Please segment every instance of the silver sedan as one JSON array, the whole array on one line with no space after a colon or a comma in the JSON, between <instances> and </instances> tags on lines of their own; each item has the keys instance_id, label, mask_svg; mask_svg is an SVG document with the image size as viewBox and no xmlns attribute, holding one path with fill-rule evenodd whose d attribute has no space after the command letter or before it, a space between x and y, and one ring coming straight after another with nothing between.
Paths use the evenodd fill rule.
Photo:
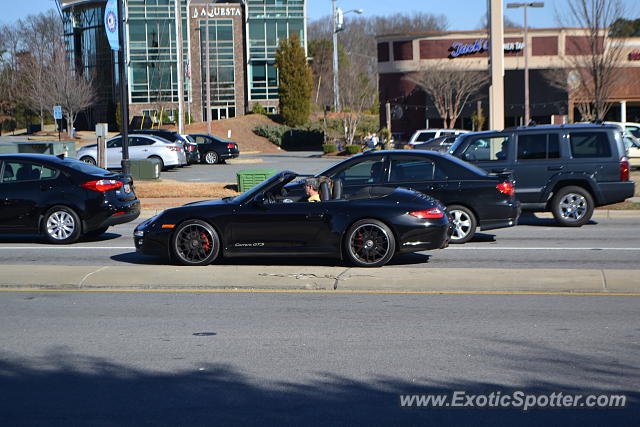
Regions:
<instances>
[{"instance_id":1,"label":"silver sedan","mask_svg":"<svg viewBox=\"0 0 640 427\"><path fill-rule=\"evenodd\" d=\"M186 157L182 145L170 142L162 138L151 135L138 135L129 135L129 157L131 160L150 159L156 159L160 161L162 169L170 168L180 166L186 164ZM107 164L107 168L120 168L122 157L122 136L117 136L107 141L106 160ZM82 161L93 164L97 164L97 143L80 148L77 152L77 158Z\"/></svg>"}]
</instances>

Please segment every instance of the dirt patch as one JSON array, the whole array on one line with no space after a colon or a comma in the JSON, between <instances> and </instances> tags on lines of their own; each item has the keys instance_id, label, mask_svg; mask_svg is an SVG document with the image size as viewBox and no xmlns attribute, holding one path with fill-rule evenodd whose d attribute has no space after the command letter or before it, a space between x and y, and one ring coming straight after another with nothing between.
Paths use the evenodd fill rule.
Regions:
<instances>
[{"instance_id":1,"label":"dirt patch","mask_svg":"<svg viewBox=\"0 0 640 427\"><path fill-rule=\"evenodd\" d=\"M238 143L241 154L247 151L256 151L269 153L280 152L280 148L275 145L268 140L253 133L253 129L257 126L262 125L273 125L277 124L266 116L257 114L250 114L246 116L216 121L212 121L212 134L222 138L231 140ZM188 133L207 133L207 122L190 124L185 127ZM228 138L228 131L231 131L231 137Z\"/></svg>"},{"instance_id":2,"label":"dirt patch","mask_svg":"<svg viewBox=\"0 0 640 427\"><path fill-rule=\"evenodd\" d=\"M211 199L217 199L225 197L238 195L237 189L237 185L233 183L205 183L181 182L170 180L148 181L139 181L135 181L135 192L139 198L188 198Z\"/></svg>"}]
</instances>

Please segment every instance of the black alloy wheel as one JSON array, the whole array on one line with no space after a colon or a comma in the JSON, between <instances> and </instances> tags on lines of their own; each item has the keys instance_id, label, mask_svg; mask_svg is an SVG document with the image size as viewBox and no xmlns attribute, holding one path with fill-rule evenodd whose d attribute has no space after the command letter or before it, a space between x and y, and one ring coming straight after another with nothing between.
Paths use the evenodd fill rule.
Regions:
<instances>
[{"instance_id":1,"label":"black alloy wheel","mask_svg":"<svg viewBox=\"0 0 640 427\"><path fill-rule=\"evenodd\" d=\"M378 267L387 264L393 256L395 252L395 239L391 230L383 223L374 219L367 219L358 221L351 226L346 234L345 243L345 251L350 261L355 265L361 267Z\"/></svg>"},{"instance_id":2,"label":"black alloy wheel","mask_svg":"<svg viewBox=\"0 0 640 427\"><path fill-rule=\"evenodd\" d=\"M220 241L217 233L210 224L200 220L188 220L177 227L173 234L171 246L173 257L176 262L183 265L198 266L203 266L212 263L218 256L220 249Z\"/></svg>"}]
</instances>

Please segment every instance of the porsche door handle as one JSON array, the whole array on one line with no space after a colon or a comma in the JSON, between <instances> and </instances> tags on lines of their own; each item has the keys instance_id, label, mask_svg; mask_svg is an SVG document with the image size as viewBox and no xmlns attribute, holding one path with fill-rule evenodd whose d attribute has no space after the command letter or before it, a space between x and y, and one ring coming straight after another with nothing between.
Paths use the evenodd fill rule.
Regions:
<instances>
[{"instance_id":1,"label":"porsche door handle","mask_svg":"<svg viewBox=\"0 0 640 427\"><path fill-rule=\"evenodd\" d=\"M320 221L324 218L324 214L307 214L306 217L307 220L316 221Z\"/></svg>"},{"instance_id":2,"label":"porsche door handle","mask_svg":"<svg viewBox=\"0 0 640 427\"><path fill-rule=\"evenodd\" d=\"M550 171L560 171L564 169L564 166L560 165L561 166L551 166L547 167L547 170Z\"/></svg>"}]
</instances>

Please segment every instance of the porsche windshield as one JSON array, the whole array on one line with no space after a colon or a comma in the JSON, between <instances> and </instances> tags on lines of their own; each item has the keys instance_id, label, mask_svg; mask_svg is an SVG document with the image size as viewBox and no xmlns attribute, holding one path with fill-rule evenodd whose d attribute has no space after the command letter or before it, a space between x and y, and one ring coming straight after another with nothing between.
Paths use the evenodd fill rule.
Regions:
<instances>
[{"instance_id":1,"label":"porsche windshield","mask_svg":"<svg viewBox=\"0 0 640 427\"><path fill-rule=\"evenodd\" d=\"M264 181L248 190L242 194L234 198L234 201L238 203L243 203L247 201L252 199L256 195L265 191L274 185L278 182L283 182L283 185L295 178L297 175L293 172L287 171L283 171L272 176L268 178Z\"/></svg>"}]
</instances>

